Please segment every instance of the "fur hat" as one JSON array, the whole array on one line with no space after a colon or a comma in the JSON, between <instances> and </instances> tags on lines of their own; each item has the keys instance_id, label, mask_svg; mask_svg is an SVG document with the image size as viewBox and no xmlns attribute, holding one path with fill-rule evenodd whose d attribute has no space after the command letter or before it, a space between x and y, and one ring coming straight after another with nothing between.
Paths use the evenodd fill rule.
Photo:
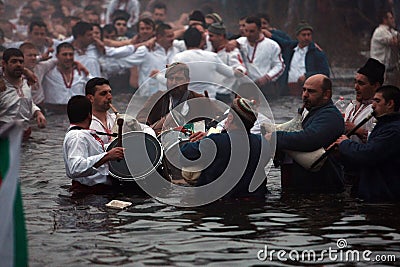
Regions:
<instances>
[{"instance_id":1,"label":"fur hat","mask_svg":"<svg viewBox=\"0 0 400 267\"><path fill-rule=\"evenodd\" d=\"M313 31L313 27L308 23L306 21L302 21L297 25L296 30L296 37L301 31L305 30L309 30Z\"/></svg>"},{"instance_id":2,"label":"fur hat","mask_svg":"<svg viewBox=\"0 0 400 267\"><path fill-rule=\"evenodd\" d=\"M253 106L253 102L247 99L243 98L235 98L233 101L231 108L237 113L242 120L246 120L248 122L252 124L254 124L257 119L257 113L254 109Z\"/></svg>"},{"instance_id":3,"label":"fur hat","mask_svg":"<svg viewBox=\"0 0 400 267\"><path fill-rule=\"evenodd\" d=\"M372 58L369 58L363 67L360 68L357 72L357 73L365 75L371 83L379 82L382 86L384 80L385 66L385 65L381 63L377 60Z\"/></svg>"},{"instance_id":4,"label":"fur hat","mask_svg":"<svg viewBox=\"0 0 400 267\"><path fill-rule=\"evenodd\" d=\"M221 23L214 23L212 24L208 27L208 31L214 34L220 35L224 35L226 34L226 30L225 26Z\"/></svg>"}]
</instances>

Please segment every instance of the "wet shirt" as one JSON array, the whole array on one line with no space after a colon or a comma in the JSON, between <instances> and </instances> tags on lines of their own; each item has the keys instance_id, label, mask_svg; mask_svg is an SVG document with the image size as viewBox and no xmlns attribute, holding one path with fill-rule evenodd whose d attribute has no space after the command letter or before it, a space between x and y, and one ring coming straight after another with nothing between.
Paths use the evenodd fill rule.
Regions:
<instances>
[{"instance_id":1,"label":"wet shirt","mask_svg":"<svg viewBox=\"0 0 400 267\"><path fill-rule=\"evenodd\" d=\"M25 126L27 126L34 113L40 109L33 102L31 94L31 90L26 81L27 80L23 80L21 87L16 87L10 83L4 80L6 85L6 90L0 93L0 125L14 121L19 120L24 122Z\"/></svg>"},{"instance_id":2,"label":"wet shirt","mask_svg":"<svg viewBox=\"0 0 400 267\"><path fill-rule=\"evenodd\" d=\"M97 168L93 166L106 155L103 145L92 135L92 131L88 130L69 130L65 136L63 144L63 151L66 173L68 177L84 185L91 186L98 184L111 184L111 179L108 177L109 171L108 163L104 164Z\"/></svg>"}]
</instances>

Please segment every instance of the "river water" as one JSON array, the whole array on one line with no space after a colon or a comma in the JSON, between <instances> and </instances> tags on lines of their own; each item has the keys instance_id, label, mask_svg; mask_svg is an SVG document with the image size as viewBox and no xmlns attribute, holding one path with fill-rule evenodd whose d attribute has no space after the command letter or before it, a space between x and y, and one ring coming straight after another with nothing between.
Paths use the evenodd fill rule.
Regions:
<instances>
[{"instance_id":1,"label":"river water","mask_svg":"<svg viewBox=\"0 0 400 267\"><path fill-rule=\"evenodd\" d=\"M400 259L400 208L398 204L368 204L349 197L346 193L335 195L310 195L282 194L280 190L280 170L273 167L268 176L268 194L265 201L257 202L246 201L220 202L198 208L182 208L166 205L144 195L90 195L83 197L73 197L68 190L70 181L65 174L62 152L62 143L68 123L67 117L62 115L49 115L47 128L41 131L34 127L33 138L22 146L21 179L28 237L30 266L188 266L195 265L226 266L243 266L266 265L270 266L299 265L294 259L304 251L315 251L318 258L324 250L338 250L338 246L352 250L360 252L360 263L333 252L308 263L320 265L355 265L368 266L372 264L387 265L399 265ZM283 122L291 118L300 104L300 99L286 97L270 103L276 121ZM134 204L123 211L105 208L105 204L113 199L126 200ZM114 95L114 102L118 109L124 111L131 96L124 94ZM336 88L335 99L341 94L347 99L353 97L353 90L349 88ZM379 262L368 262L368 258L372 260L378 255L384 260ZM397 263L387 262L395 255ZM284 250L279 255L271 250ZM366 250L366 258L361 257ZM266 248L268 257L264 257Z\"/></svg>"}]
</instances>

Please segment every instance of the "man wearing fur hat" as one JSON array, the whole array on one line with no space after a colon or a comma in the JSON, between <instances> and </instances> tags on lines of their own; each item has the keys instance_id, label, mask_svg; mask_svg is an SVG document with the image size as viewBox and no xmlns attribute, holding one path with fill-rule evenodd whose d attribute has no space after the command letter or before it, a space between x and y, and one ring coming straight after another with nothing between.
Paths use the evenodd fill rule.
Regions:
<instances>
[{"instance_id":1,"label":"man wearing fur hat","mask_svg":"<svg viewBox=\"0 0 400 267\"><path fill-rule=\"evenodd\" d=\"M384 80L385 66L377 60L372 58L369 58L364 66L357 71L354 81L354 86L356 93L356 100L351 102L347 107L345 111L345 123L346 133L352 129L372 112L372 101L376 90L382 85ZM372 130L374 126L373 119L371 119L356 131L355 135L351 136L350 139L357 142L366 143L368 135Z\"/></svg>"},{"instance_id":2,"label":"man wearing fur hat","mask_svg":"<svg viewBox=\"0 0 400 267\"><path fill-rule=\"evenodd\" d=\"M298 24L296 31L296 40L290 40L283 38L278 34L266 32L266 36L277 42L282 49L282 54L285 64L285 71L279 79L278 81L283 87L287 89L280 93L284 95L288 94L295 96L299 96L301 93L303 84L307 78L315 74L323 74L329 77L330 72L327 58L325 54L313 41L312 37L313 31L313 27L305 21Z\"/></svg>"},{"instance_id":3,"label":"man wearing fur hat","mask_svg":"<svg viewBox=\"0 0 400 267\"><path fill-rule=\"evenodd\" d=\"M197 161L198 166L202 166L203 161L211 160L207 155L207 152L216 148L216 154L213 158L211 163L203 169L197 181L196 186L203 186L222 178L228 173L229 182L238 181L234 187L225 195L225 198L256 197L264 197L266 192L266 179L264 169L271 157L271 151L270 144L260 135L251 134L250 130L253 126L257 117L257 112L254 110L252 102L244 98L235 98L233 102L225 124L225 131L219 134L212 134L206 137L204 133L195 133L190 138L191 142L182 146L181 151L184 157L191 161ZM246 154L244 150L239 147L243 143L243 138L248 139L248 161L243 163L245 167L241 168ZM218 181L212 189L223 192L227 184ZM250 184L254 178L261 182L255 191L250 192ZM240 151L240 162L235 162L235 156L239 148ZM233 177L236 175L242 175L239 177Z\"/></svg>"}]
</instances>

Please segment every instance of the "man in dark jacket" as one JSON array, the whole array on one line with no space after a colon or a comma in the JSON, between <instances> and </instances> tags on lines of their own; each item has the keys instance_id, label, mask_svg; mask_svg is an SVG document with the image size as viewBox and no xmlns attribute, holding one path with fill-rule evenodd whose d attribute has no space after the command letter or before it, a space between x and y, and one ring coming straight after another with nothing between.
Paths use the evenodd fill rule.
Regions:
<instances>
[{"instance_id":1,"label":"man in dark jacket","mask_svg":"<svg viewBox=\"0 0 400 267\"><path fill-rule=\"evenodd\" d=\"M290 95L297 96L301 93L302 85L307 78L315 74L323 74L329 77L330 72L327 58L325 54L312 40L313 29L312 26L305 22L301 22L296 29L296 40L289 40L284 38L280 35L273 32L269 34L266 33L268 37L277 42L281 46L283 59L286 67L284 72L278 80L278 83L281 87L281 95Z\"/></svg>"},{"instance_id":2,"label":"man in dark jacket","mask_svg":"<svg viewBox=\"0 0 400 267\"><path fill-rule=\"evenodd\" d=\"M276 131L277 149L278 154L287 150L305 152L309 152L314 151L322 147L326 148L334 142L344 131L344 122L341 113L334 105L331 99L332 93L332 85L331 81L327 76L320 74L316 74L307 79L304 84L302 96L304 104L306 110L303 114L302 126L303 130L294 132L280 131ZM282 189L292 189L299 192L309 193L320 192L339 192L343 190L343 173L341 165L333 158L329 156L327 160L319 171L313 172L304 168L286 154L281 164L281 177ZM268 140L271 136L271 132L265 136Z\"/></svg>"},{"instance_id":3,"label":"man in dark jacket","mask_svg":"<svg viewBox=\"0 0 400 267\"><path fill-rule=\"evenodd\" d=\"M336 144L338 144L341 158L346 166L349 165L356 170L359 180L357 192L358 197L362 198L368 201L400 200L400 115L399 111L400 105L400 91L398 87L387 85L377 89L373 99L372 107L374 116L377 120L376 125L368 138L367 143L358 143L349 139L344 135L337 139Z\"/></svg>"}]
</instances>

